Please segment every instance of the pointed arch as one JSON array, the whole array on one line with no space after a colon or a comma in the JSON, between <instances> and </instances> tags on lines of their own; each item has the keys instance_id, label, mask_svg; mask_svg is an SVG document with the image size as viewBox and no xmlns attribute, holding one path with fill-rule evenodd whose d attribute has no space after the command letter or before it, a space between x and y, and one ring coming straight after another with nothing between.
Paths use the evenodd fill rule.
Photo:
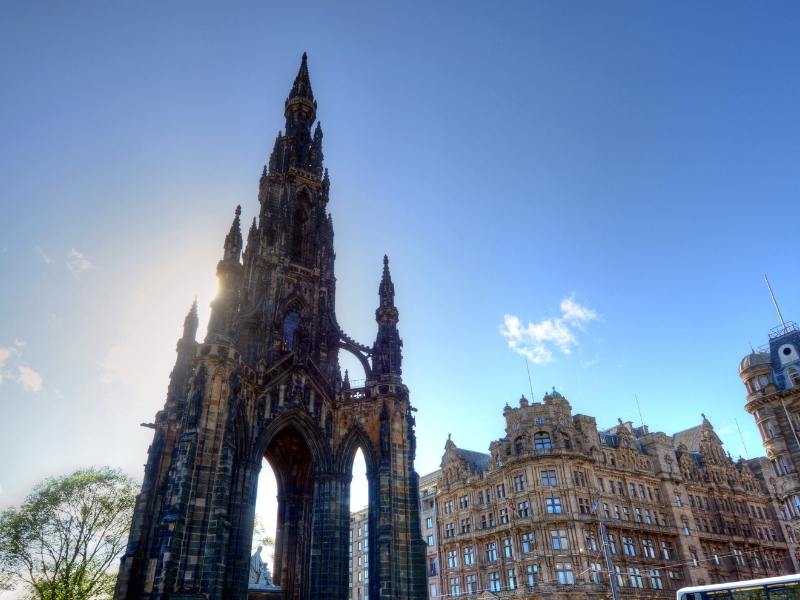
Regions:
<instances>
[{"instance_id":1,"label":"pointed arch","mask_svg":"<svg viewBox=\"0 0 800 600\"><path fill-rule=\"evenodd\" d=\"M359 425L354 425L348 432L342 442L339 444L336 461L336 467L338 472L351 474L353 463L357 450L361 448L366 464L368 478L377 472L378 464L378 458L372 442L366 432Z\"/></svg>"},{"instance_id":2,"label":"pointed arch","mask_svg":"<svg viewBox=\"0 0 800 600\"><path fill-rule=\"evenodd\" d=\"M254 445L254 457L264 456L272 440L283 431L290 428L294 429L304 441L311 455L315 471L329 471L333 463L329 446L325 440L325 436L315 420L310 417L302 408L294 408L285 412L271 421L260 434Z\"/></svg>"}]
</instances>

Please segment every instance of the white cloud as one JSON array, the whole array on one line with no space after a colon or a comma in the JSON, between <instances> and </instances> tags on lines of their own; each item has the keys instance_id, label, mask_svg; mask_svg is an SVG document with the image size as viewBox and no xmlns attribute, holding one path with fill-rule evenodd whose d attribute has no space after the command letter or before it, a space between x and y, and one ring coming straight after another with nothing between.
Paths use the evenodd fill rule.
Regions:
<instances>
[{"instance_id":1,"label":"white cloud","mask_svg":"<svg viewBox=\"0 0 800 600\"><path fill-rule=\"evenodd\" d=\"M93 268L94 266L83 253L72 247L66 258L66 266L75 277L79 276L83 273Z\"/></svg>"},{"instance_id":2,"label":"white cloud","mask_svg":"<svg viewBox=\"0 0 800 600\"><path fill-rule=\"evenodd\" d=\"M27 342L24 340L19 338L15 338L14 343L15 347L21 348L27 345Z\"/></svg>"},{"instance_id":3,"label":"white cloud","mask_svg":"<svg viewBox=\"0 0 800 600\"><path fill-rule=\"evenodd\" d=\"M54 262L52 258L46 254L44 250L40 247L38 246L34 246L35 250L40 256L44 262L45 264L50 265Z\"/></svg>"},{"instance_id":4,"label":"white cloud","mask_svg":"<svg viewBox=\"0 0 800 600\"><path fill-rule=\"evenodd\" d=\"M42 388L43 379L40 373L27 366L21 365L17 365L18 371L18 381L26 391L33 392L39 392Z\"/></svg>"},{"instance_id":5,"label":"white cloud","mask_svg":"<svg viewBox=\"0 0 800 600\"><path fill-rule=\"evenodd\" d=\"M556 318L544 319L535 323L529 322L525 327L517 316L509 314L504 315L504 322L500 329L501 334L507 339L508 347L537 364L547 363L553 360L553 354L556 349L566 356L570 354L573 348L579 345L576 336L576 330L582 330L585 324L597 319L598 315L595 310L577 303L572 297L567 297L560 302L561 316Z\"/></svg>"}]
</instances>

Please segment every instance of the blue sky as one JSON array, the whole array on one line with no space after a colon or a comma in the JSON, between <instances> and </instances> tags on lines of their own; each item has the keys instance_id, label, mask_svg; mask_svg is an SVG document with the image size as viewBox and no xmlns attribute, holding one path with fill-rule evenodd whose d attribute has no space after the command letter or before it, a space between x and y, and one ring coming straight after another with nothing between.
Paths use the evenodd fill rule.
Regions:
<instances>
[{"instance_id":1,"label":"blue sky","mask_svg":"<svg viewBox=\"0 0 800 600\"><path fill-rule=\"evenodd\" d=\"M762 277L769 273L787 318L800 318L800 292L794 244L798 219L800 139L800 7L795 3L698 2L342 3L176 3L6 3L0 26L0 234L0 457L0 507L19 501L37 479L89 464L120 466L139 478L152 432L137 426L161 408L183 318L196 293L204 326L215 285L214 270L236 204L242 203L245 223L257 212L257 179L283 121L282 106L303 51L307 51L331 176L340 323L358 340L371 343L382 255L390 254L405 347L404 375L418 410L419 472L437 468L448 432L459 446L482 450L503 434L502 406L529 392L524 360L502 334L506 314L519 319L518 349L529 351L535 400L553 385L567 396L575 411L596 416L602 428L621 418L639 422L634 395L650 428L671 433L695 425L705 411L734 456L744 453L733 419L740 423L750 456L763 453L737 375L738 362L777 322Z\"/></svg>"}]
</instances>

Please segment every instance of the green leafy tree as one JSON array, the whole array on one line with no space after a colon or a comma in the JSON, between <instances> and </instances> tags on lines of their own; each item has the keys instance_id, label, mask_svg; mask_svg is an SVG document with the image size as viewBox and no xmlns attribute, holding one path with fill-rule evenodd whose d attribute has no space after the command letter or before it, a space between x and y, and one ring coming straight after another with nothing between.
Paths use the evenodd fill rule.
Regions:
<instances>
[{"instance_id":1,"label":"green leafy tree","mask_svg":"<svg viewBox=\"0 0 800 600\"><path fill-rule=\"evenodd\" d=\"M93 600L111 597L116 579L115 564L125 547L138 485L121 471L108 468L78 470L70 475L48 479L37 485L20 507L11 507L0 513L0 588L12 589L23 586L32 600Z\"/></svg>"},{"instance_id":2,"label":"green leafy tree","mask_svg":"<svg viewBox=\"0 0 800 600\"><path fill-rule=\"evenodd\" d=\"M252 545L253 551L259 546L264 547L269 553L271 550L274 545L274 539L267 535L265 527L262 520L258 514L255 517Z\"/></svg>"}]
</instances>

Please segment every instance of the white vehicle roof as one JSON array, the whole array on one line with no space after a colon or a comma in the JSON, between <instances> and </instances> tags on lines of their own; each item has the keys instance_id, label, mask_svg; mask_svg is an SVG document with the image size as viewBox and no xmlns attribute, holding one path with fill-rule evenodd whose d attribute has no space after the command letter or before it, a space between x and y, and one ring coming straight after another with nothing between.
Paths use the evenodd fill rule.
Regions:
<instances>
[{"instance_id":1,"label":"white vehicle roof","mask_svg":"<svg viewBox=\"0 0 800 600\"><path fill-rule=\"evenodd\" d=\"M787 575L767 578L707 585L681 588L678 593L688 593L736 588L743 587L753 587L763 585L776 584L796 581L800 581L800 574Z\"/></svg>"}]
</instances>

